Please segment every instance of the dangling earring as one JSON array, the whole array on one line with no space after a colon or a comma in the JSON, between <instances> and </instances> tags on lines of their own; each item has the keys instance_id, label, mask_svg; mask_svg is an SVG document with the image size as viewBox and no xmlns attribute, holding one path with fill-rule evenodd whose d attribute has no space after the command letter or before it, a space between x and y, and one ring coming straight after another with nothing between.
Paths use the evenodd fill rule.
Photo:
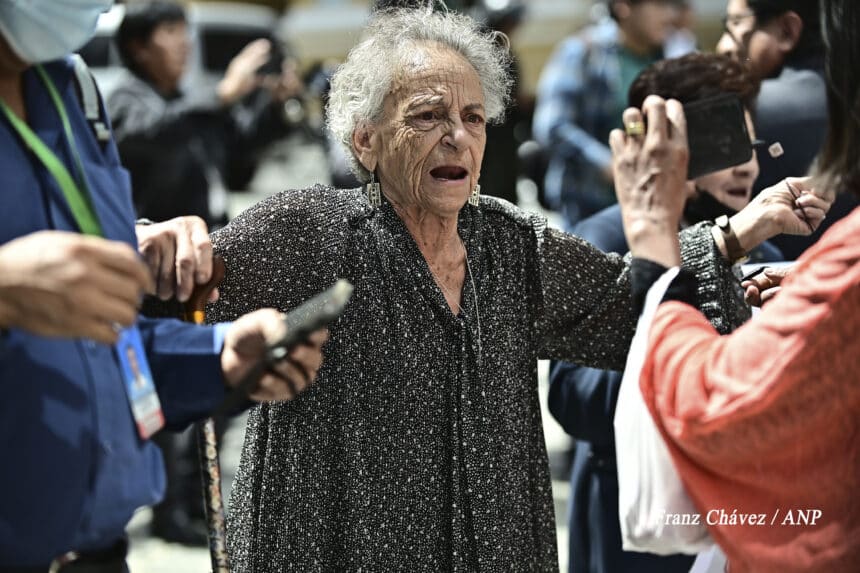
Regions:
<instances>
[{"instance_id":1,"label":"dangling earring","mask_svg":"<svg viewBox=\"0 0 860 573\"><path fill-rule=\"evenodd\" d=\"M474 206L478 206L480 201L480 192L481 188L480 184L476 184L468 200L469 204Z\"/></svg>"},{"instance_id":2,"label":"dangling earring","mask_svg":"<svg viewBox=\"0 0 860 573\"><path fill-rule=\"evenodd\" d=\"M381 187L375 178L375 173L371 172L371 181L366 186L366 190L371 208L375 208L380 207L382 203L381 192Z\"/></svg>"}]
</instances>

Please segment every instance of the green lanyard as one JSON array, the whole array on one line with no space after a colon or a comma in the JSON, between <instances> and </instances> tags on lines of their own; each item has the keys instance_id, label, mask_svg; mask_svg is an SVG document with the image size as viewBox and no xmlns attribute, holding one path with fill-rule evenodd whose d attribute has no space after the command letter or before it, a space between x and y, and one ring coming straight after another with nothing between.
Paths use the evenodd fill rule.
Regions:
<instances>
[{"instance_id":1,"label":"green lanyard","mask_svg":"<svg viewBox=\"0 0 860 573\"><path fill-rule=\"evenodd\" d=\"M103 236L103 232L91 202L87 188L84 168L76 147L74 137L64 103L50 78L40 65L35 67L49 93L62 122L66 138L78 172L78 181L74 179L62 162L51 149L47 147L35 132L10 109L4 101L0 98L0 106L10 123L30 149L54 178L63 193L81 232L90 235Z\"/></svg>"}]
</instances>

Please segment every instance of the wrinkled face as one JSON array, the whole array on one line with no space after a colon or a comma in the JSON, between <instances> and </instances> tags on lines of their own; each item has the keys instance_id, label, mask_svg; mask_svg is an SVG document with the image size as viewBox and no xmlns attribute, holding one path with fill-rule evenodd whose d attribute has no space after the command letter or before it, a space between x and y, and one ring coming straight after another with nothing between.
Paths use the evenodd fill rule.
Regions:
<instances>
[{"instance_id":1,"label":"wrinkled face","mask_svg":"<svg viewBox=\"0 0 860 573\"><path fill-rule=\"evenodd\" d=\"M624 24L627 32L633 35L640 41L655 49L662 47L677 24L679 13L678 7L671 2L664 0L647 0L630 6L630 15Z\"/></svg>"},{"instance_id":2,"label":"wrinkled face","mask_svg":"<svg viewBox=\"0 0 860 573\"><path fill-rule=\"evenodd\" d=\"M774 76L782 65L784 57L778 46L778 34L779 18L773 18L765 26L759 27L754 14L750 9L746 0L729 0L724 25L725 30L717 46L717 53L726 54L737 59L748 62L755 73L760 78L766 78Z\"/></svg>"},{"instance_id":3,"label":"wrinkled face","mask_svg":"<svg viewBox=\"0 0 860 573\"><path fill-rule=\"evenodd\" d=\"M184 21L175 21L160 23L154 30L148 42L136 48L134 57L147 76L157 83L177 86L185 71L190 49L190 40L188 35L187 26Z\"/></svg>"},{"instance_id":4,"label":"wrinkled face","mask_svg":"<svg viewBox=\"0 0 860 573\"><path fill-rule=\"evenodd\" d=\"M738 212L749 203L754 183L759 174L759 166L755 150L751 159L745 163L694 179L695 187L707 192L720 202ZM751 137L755 138L752 120L748 112L745 112L746 122Z\"/></svg>"},{"instance_id":5,"label":"wrinkled face","mask_svg":"<svg viewBox=\"0 0 860 573\"><path fill-rule=\"evenodd\" d=\"M372 171L374 166L383 191L393 202L404 207L413 207L441 216L455 216L465 203L478 180L486 139L486 120L482 87L476 71L462 56L447 48L431 45L417 51L393 83L392 89L385 98L383 119L369 128L372 132L369 152L359 155L363 165Z\"/></svg>"}]
</instances>

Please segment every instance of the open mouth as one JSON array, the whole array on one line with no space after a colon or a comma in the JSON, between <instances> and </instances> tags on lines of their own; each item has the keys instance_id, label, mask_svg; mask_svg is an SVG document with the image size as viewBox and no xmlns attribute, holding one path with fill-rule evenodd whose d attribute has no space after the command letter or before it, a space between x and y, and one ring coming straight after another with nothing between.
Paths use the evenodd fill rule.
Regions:
<instances>
[{"instance_id":1,"label":"open mouth","mask_svg":"<svg viewBox=\"0 0 860 573\"><path fill-rule=\"evenodd\" d=\"M748 195L748 190L745 188L735 188L727 190L727 192L731 197L746 198Z\"/></svg>"},{"instance_id":2,"label":"open mouth","mask_svg":"<svg viewBox=\"0 0 860 573\"><path fill-rule=\"evenodd\" d=\"M435 179L441 181L456 181L465 179L468 175L468 171L464 168L456 166L441 166L435 168L430 171L430 175Z\"/></svg>"}]
</instances>

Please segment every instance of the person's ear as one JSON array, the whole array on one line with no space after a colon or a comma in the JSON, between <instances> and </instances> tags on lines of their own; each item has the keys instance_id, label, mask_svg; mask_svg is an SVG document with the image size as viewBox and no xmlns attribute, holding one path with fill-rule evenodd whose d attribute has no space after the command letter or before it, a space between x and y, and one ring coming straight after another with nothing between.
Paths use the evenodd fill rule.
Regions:
<instances>
[{"instance_id":1,"label":"person's ear","mask_svg":"<svg viewBox=\"0 0 860 573\"><path fill-rule=\"evenodd\" d=\"M802 35L804 27L804 22L796 12L789 11L778 17L778 22L777 37L779 49L785 54L792 52L798 44Z\"/></svg>"},{"instance_id":2,"label":"person's ear","mask_svg":"<svg viewBox=\"0 0 860 573\"><path fill-rule=\"evenodd\" d=\"M353 132L353 148L358 159L364 168L373 173L377 167L378 159L377 145L378 141L377 133L373 125L368 122L361 122Z\"/></svg>"}]
</instances>

